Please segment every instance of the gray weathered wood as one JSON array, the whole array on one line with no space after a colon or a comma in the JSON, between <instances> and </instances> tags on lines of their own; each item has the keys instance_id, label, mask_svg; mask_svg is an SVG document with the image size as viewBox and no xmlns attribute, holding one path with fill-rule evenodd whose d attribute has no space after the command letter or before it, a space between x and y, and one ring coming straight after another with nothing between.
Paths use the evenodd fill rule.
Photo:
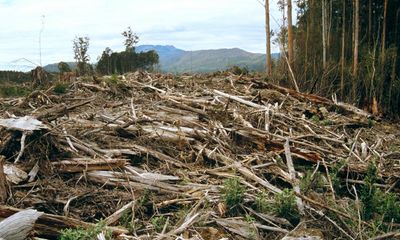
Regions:
<instances>
[{"instance_id":1,"label":"gray weathered wood","mask_svg":"<svg viewBox=\"0 0 400 240\"><path fill-rule=\"evenodd\" d=\"M0 239L11 240L22 240L27 239L28 236L33 227L33 226L36 221L43 213L31 209L27 209L29 210L24 210L14 214L1 222L0 223Z\"/></svg>"}]
</instances>

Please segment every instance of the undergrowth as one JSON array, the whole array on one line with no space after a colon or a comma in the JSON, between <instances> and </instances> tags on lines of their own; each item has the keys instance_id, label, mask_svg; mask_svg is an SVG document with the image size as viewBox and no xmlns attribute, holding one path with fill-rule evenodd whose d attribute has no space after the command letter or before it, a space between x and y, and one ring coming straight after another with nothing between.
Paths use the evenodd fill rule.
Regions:
<instances>
[{"instance_id":1,"label":"undergrowth","mask_svg":"<svg viewBox=\"0 0 400 240\"><path fill-rule=\"evenodd\" d=\"M66 83L58 82L54 85L53 92L59 95L62 94L66 93L68 85Z\"/></svg>"},{"instance_id":2,"label":"undergrowth","mask_svg":"<svg viewBox=\"0 0 400 240\"><path fill-rule=\"evenodd\" d=\"M107 240L113 239L112 238L112 232L110 231L105 230L105 223L101 221L100 222L93 226L88 228L84 228L80 227L76 229L65 229L61 231L61 234L59 238L61 240L78 240L76 239L83 240L88 240L97 239L97 235L103 232L103 233Z\"/></svg>"},{"instance_id":3,"label":"undergrowth","mask_svg":"<svg viewBox=\"0 0 400 240\"><path fill-rule=\"evenodd\" d=\"M293 190L288 189L284 189L282 192L275 195L275 200L273 204L273 211L280 217L286 218L288 220L293 224L298 224L300 220L300 214L299 214L296 202L296 197L293 191Z\"/></svg>"},{"instance_id":4,"label":"undergrowth","mask_svg":"<svg viewBox=\"0 0 400 240\"><path fill-rule=\"evenodd\" d=\"M227 206L230 214L234 214L237 213L240 206L244 201L244 194L245 190L243 186L238 178L231 178L233 179L228 179L224 181L222 192L223 199Z\"/></svg>"},{"instance_id":5,"label":"undergrowth","mask_svg":"<svg viewBox=\"0 0 400 240\"><path fill-rule=\"evenodd\" d=\"M26 87L22 86L0 86L0 97L20 97L28 95L28 94L32 91Z\"/></svg>"}]
</instances>

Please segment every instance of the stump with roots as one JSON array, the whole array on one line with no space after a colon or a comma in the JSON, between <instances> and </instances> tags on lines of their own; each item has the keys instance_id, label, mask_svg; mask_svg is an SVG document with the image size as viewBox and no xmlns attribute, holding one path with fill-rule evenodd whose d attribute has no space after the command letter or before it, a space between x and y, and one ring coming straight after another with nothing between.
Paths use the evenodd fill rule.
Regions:
<instances>
[{"instance_id":1,"label":"stump with roots","mask_svg":"<svg viewBox=\"0 0 400 240\"><path fill-rule=\"evenodd\" d=\"M41 67L39 66L32 70L31 69L32 85L35 89L36 88L40 86L46 85L47 84L49 80L47 72Z\"/></svg>"}]
</instances>

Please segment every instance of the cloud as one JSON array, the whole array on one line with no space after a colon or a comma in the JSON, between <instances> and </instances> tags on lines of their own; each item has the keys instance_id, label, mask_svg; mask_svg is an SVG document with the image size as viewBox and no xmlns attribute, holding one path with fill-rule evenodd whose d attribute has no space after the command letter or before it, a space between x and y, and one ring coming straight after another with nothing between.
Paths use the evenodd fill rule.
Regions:
<instances>
[{"instance_id":1,"label":"cloud","mask_svg":"<svg viewBox=\"0 0 400 240\"><path fill-rule=\"evenodd\" d=\"M57 62L61 60L68 61L73 61L72 41L75 36L90 36L90 53L92 61L96 59L107 46L117 51L123 49L123 39L120 33L130 25L140 36L140 44L166 44L189 50L238 47L253 52L265 52L264 10L257 0L151 0L144 1L140 0L71 0L67 1L55 0L1 0L0 5L0 20L3 26L0 32L0 62L8 62L23 57L35 62L39 63L39 34L43 26L41 38L42 48L42 64ZM275 1L271 1L271 13L275 18L279 18L281 14L277 10ZM277 29L277 25L273 24L273 28Z\"/></svg>"}]
</instances>

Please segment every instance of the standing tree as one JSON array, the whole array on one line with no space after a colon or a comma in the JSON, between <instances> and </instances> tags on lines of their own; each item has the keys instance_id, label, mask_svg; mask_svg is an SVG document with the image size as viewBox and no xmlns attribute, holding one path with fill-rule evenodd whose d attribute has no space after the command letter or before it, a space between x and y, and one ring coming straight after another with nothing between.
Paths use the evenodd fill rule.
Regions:
<instances>
[{"instance_id":1,"label":"standing tree","mask_svg":"<svg viewBox=\"0 0 400 240\"><path fill-rule=\"evenodd\" d=\"M358 71L358 62L359 38L359 20L360 22L359 15L359 0L353 0L354 2L354 40L353 59L353 73L354 77L357 77ZM353 92L354 94L356 89L356 85L354 82L353 84L353 88L354 92Z\"/></svg>"},{"instance_id":2,"label":"standing tree","mask_svg":"<svg viewBox=\"0 0 400 240\"><path fill-rule=\"evenodd\" d=\"M89 38L87 37L76 37L73 41L73 45L74 57L77 63L77 67L79 75L84 75L90 72L90 71L91 65L90 67L88 63L90 59L90 58L88 54L89 42Z\"/></svg>"},{"instance_id":3,"label":"standing tree","mask_svg":"<svg viewBox=\"0 0 400 240\"><path fill-rule=\"evenodd\" d=\"M126 47L126 51L128 52L132 52L134 49L135 45L139 42L139 38L137 34L132 31L131 27L128 27L126 31L122 32L122 35L126 38L124 42L124 44Z\"/></svg>"},{"instance_id":4,"label":"standing tree","mask_svg":"<svg viewBox=\"0 0 400 240\"><path fill-rule=\"evenodd\" d=\"M266 73L269 77L272 73L272 67L271 48L271 36L270 27L269 0L265 0L265 5L264 3L265 11L265 19L266 37Z\"/></svg>"},{"instance_id":5,"label":"standing tree","mask_svg":"<svg viewBox=\"0 0 400 240\"><path fill-rule=\"evenodd\" d=\"M322 36L323 54L322 60L323 64L323 70L325 71L327 63L327 20L327 4L326 0L322 0L321 7L322 5Z\"/></svg>"},{"instance_id":6,"label":"standing tree","mask_svg":"<svg viewBox=\"0 0 400 240\"><path fill-rule=\"evenodd\" d=\"M291 0L287 0L287 7L288 31L288 55L289 63L292 64L293 64L294 56L294 45L293 47L294 41L293 35L292 16L292 2Z\"/></svg>"},{"instance_id":7,"label":"standing tree","mask_svg":"<svg viewBox=\"0 0 400 240\"><path fill-rule=\"evenodd\" d=\"M346 0L342 0L342 23L341 42L341 61L340 59L341 65L341 74L340 87L341 97L343 100L344 96L344 78L345 60L345 47L346 41L345 43L346 37L345 39L346 27Z\"/></svg>"}]
</instances>

